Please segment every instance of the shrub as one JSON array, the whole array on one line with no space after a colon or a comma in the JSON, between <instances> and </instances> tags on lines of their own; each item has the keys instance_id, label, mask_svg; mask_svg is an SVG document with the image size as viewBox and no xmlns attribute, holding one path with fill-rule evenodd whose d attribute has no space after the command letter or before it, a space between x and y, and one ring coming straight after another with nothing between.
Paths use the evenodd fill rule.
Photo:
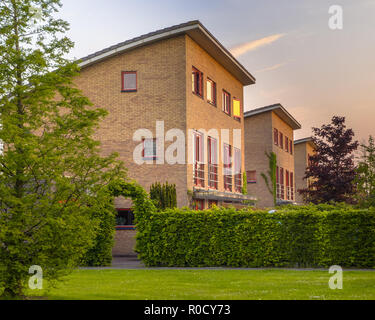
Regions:
<instances>
[{"instance_id":1,"label":"shrub","mask_svg":"<svg viewBox=\"0 0 375 320\"><path fill-rule=\"evenodd\" d=\"M167 182L166 183L162 185L158 183L153 184L150 188L150 197L153 201L158 210L164 210L168 208L173 208L177 207L177 198L176 185L172 185Z\"/></svg>"},{"instance_id":2,"label":"shrub","mask_svg":"<svg viewBox=\"0 0 375 320\"><path fill-rule=\"evenodd\" d=\"M370 210L358 210L342 206L335 209L335 205L320 205L318 206L286 207L271 213L264 211L237 210L229 208L215 208L203 211L195 211L187 209L170 209L152 214L142 223L143 229L138 231L137 242L141 259L148 266L212 267L216 266L247 267L312 267L338 265L345 267L375 267L375 208Z\"/></svg>"}]
</instances>

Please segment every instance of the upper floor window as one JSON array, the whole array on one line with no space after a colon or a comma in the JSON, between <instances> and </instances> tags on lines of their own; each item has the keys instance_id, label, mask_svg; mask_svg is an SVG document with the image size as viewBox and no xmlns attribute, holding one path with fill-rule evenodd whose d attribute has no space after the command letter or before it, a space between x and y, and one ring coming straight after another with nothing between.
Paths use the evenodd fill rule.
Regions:
<instances>
[{"instance_id":1,"label":"upper floor window","mask_svg":"<svg viewBox=\"0 0 375 320\"><path fill-rule=\"evenodd\" d=\"M286 152L289 152L289 138L287 137L285 137L285 148Z\"/></svg>"},{"instance_id":2,"label":"upper floor window","mask_svg":"<svg viewBox=\"0 0 375 320\"><path fill-rule=\"evenodd\" d=\"M122 74L122 91L125 92L136 92L137 90L137 72L135 71L123 71Z\"/></svg>"},{"instance_id":3,"label":"upper floor window","mask_svg":"<svg viewBox=\"0 0 375 320\"><path fill-rule=\"evenodd\" d=\"M194 146L193 144L194 150L193 149L194 155L194 166L193 170L194 178L194 185L197 186L204 187L205 185L205 181L204 160L203 138L203 135L199 132L195 132L194 135Z\"/></svg>"},{"instance_id":4,"label":"upper floor window","mask_svg":"<svg viewBox=\"0 0 375 320\"><path fill-rule=\"evenodd\" d=\"M232 181L232 148L230 145L226 144L224 144L224 189L230 191L232 191L233 182Z\"/></svg>"},{"instance_id":5,"label":"upper floor window","mask_svg":"<svg viewBox=\"0 0 375 320\"><path fill-rule=\"evenodd\" d=\"M143 142L143 158L146 160L154 160L156 159L157 149L156 139L154 138L152 139L144 139Z\"/></svg>"},{"instance_id":6,"label":"upper floor window","mask_svg":"<svg viewBox=\"0 0 375 320\"><path fill-rule=\"evenodd\" d=\"M279 145L282 150L284 147L284 138L283 133L279 132Z\"/></svg>"},{"instance_id":7,"label":"upper floor window","mask_svg":"<svg viewBox=\"0 0 375 320\"><path fill-rule=\"evenodd\" d=\"M290 154L293 155L293 141L291 140L288 142L290 143L289 150Z\"/></svg>"},{"instance_id":8,"label":"upper floor window","mask_svg":"<svg viewBox=\"0 0 375 320\"><path fill-rule=\"evenodd\" d=\"M241 154L241 150L237 148L234 148L234 175L235 173L234 178L235 191L237 192L241 192L242 190L242 172L241 167L242 161Z\"/></svg>"},{"instance_id":9,"label":"upper floor window","mask_svg":"<svg viewBox=\"0 0 375 320\"><path fill-rule=\"evenodd\" d=\"M223 110L226 114L231 115L231 97L229 93L223 90Z\"/></svg>"},{"instance_id":10,"label":"upper floor window","mask_svg":"<svg viewBox=\"0 0 375 320\"><path fill-rule=\"evenodd\" d=\"M274 143L277 147L279 143L278 144L279 136L278 129L274 128Z\"/></svg>"},{"instance_id":11,"label":"upper floor window","mask_svg":"<svg viewBox=\"0 0 375 320\"><path fill-rule=\"evenodd\" d=\"M207 79L207 101L215 106L216 106L216 83L210 79Z\"/></svg>"},{"instance_id":12,"label":"upper floor window","mask_svg":"<svg viewBox=\"0 0 375 320\"><path fill-rule=\"evenodd\" d=\"M235 118L239 120L241 117L241 104L239 100L235 99L233 99L233 114Z\"/></svg>"},{"instance_id":13,"label":"upper floor window","mask_svg":"<svg viewBox=\"0 0 375 320\"><path fill-rule=\"evenodd\" d=\"M203 97L203 73L201 72L197 69L193 67L192 70L192 92L196 94L201 97Z\"/></svg>"},{"instance_id":14,"label":"upper floor window","mask_svg":"<svg viewBox=\"0 0 375 320\"><path fill-rule=\"evenodd\" d=\"M217 140L211 137L208 137L207 141L208 147L208 181L209 187L214 189L218 189L218 155Z\"/></svg>"}]
</instances>

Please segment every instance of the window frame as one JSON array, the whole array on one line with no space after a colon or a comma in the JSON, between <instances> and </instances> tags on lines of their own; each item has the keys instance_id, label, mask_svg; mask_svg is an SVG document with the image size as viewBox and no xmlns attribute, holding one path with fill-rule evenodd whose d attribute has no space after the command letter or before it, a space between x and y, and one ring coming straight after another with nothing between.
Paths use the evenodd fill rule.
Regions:
<instances>
[{"instance_id":1,"label":"window frame","mask_svg":"<svg viewBox=\"0 0 375 320\"><path fill-rule=\"evenodd\" d=\"M231 105L231 94L227 91L223 89L222 94L222 111L229 116L233 115L232 114ZM228 100L229 107L228 105L228 111L226 111L226 103L224 103ZM225 96L226 97L227 95L228 99L226 100Z\"/></svg>"},{"instance_id":2,"label":"window frame","mask_svg":"<svg viewBox=\"0 0 375 320\"><path fill-rule=\"evenodd\" d=\"M230 144L224 143L223 142L224 160L223 166L224 172L224 190L232 192L233 190L233 174L232 151L232 147ZM230 183L227 183L227 178L228 180L230 176ZM228 171L230 171L230 174L227 174ZM228 159L229 163L226 163ZM227 151L228 149L228 153L227 155Z\"/></svg>"},{"instance_id":3,"label":"window frame","mask_svg":"<svg viewBox=\"0 0 375 320\"><path fill-rule=\"evenodd\" d=\"M143 145L142 156L143 160L149 161L153 160L151 161L157 160L157 139L155 138L143 138L142 141ZM145 151L146 147L145 144L146 140L153 140L154 144L154 146L153 144L155 154L151 157L146 157L145 155Z\"/></svg>"},{"instance_id":4,"label":"window frame","mask_svg":"<svg viewBox=\"0 0 375 320\"><path fill-rule=\"evenodd\" d=\"M285 150L288 154L289 152L289 139L286 135L285 137Z\"/></svg>"},{"instance_id":5,"label":"window frame","mask_svg":"<svg viewBox=\"0 0 375 320\"><path fill-rule=\"evenodd\" d=\"M279 132L277 128L274 128L274 145L279 146Z\"/></svg>"},{"instance_id":6,"label":"window frame","mask_svg":"<svg viewBox=\"0 0 375 320\"><path fill-rule=\"evenodd\" d=\"M257 183L257 177L256 172L258 171L254 170L250 170L246 172L247 176L247 184L253 184ZM254 175L254 179L250 179L250 178L252 174Z\"/></svg>"},{"instance_id":7,"label":"window frame","mask_svg":"<svg viewBox=\"0 0 375 320\"><path fill-rule=\"evenodd\" d=\"M293 154L293 140L290 139L289 152L292 156Z\"/></svg>"},{"instance_id":8,"label":"window frame","mask_svg":"<svg viewBox=\"0 0 375 320\"><path fill-rule=\"evenodd\" d=\"M206 82L206 94L207 102L216 107L217 107L217 87L216 82L211 79L212 78L207 77ZM213 100L211 101L209 100L207 95L208 93L208 83L211 83L212 86L211 93Z\"/></svg>"},{"instance_id":9,"label":"window frame","mask_svg":"<svg viewBox=\"0 0 375 320\"><path fill-rule=\"evenodd\" d=\"M192 82L192 85L194 84L194 90L192 86L192 92L192 93L203 99L204 95L204 86L203 81L204 79L203 72L202 72L198 69L196 67L192 66L192 76L194 76L194 82ZM195 74L198 74L199 76L200 85L198 89L197 86Z\"/></svg>"},{"instance_id":10,"label":"window frame","mask_svg":"<svg viewBox=\"0 0 375 320\"><path fill-rule=\"evenodd\" d=\"M284 137L283 133L279 131L279 147L282 149L284 149Z\"/></svg>"},{"instance_id":11,"label":"window frame","mask_svg":"<svg viewBox=\"0 0 375 320\"><path fill-rule=\"evenodd\" d=\"M137 71L122 71L121 73L122 83L121 88L121 92L137 92L138 90L138 76ZM125 75L127 74L135 74L136 78L136 87L134 88L126 89L125 86Z\"/></svg>"},{"instance_id":12,"label":"window frame","mask_svg":"<svg viewBox=\"0 0 375 320\"><path fill-rule=\"evenodd\" d=\"M208 136L207 139L207 148L208 178L208 187L211 189L218 190L219 175L218 166L218 141L217 139L210 136ZM211 179L211 175L212 176L216 177L216 180ZM216 161L211 159L213 158L217 160ZM213 168L215 170L210 170Z\"/></svg>"}]
</instances>

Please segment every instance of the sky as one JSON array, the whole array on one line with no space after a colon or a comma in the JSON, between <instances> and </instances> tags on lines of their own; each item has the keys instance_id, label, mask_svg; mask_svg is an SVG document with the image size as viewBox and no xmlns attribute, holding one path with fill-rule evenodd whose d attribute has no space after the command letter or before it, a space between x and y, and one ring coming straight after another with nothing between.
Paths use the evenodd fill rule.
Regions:
<instances>
[{"instance_id":1,"label":"sky","mask_svg":"<svg viewBox=\"0 0 375 320\"><path fill-rule=\"evenodd\" d=\"M375 0L204 0L181 1L177 0L139 0L135 1L121 0L62 0L63 6L59 15L70 23L71 28L68 35L77 44L71 53L71 57L79 58L126 40L160 29L192 20L199 20L241 63L257 80L256 84L245 88L244 107L245 111L280 102L302 125L302 129L295 131L295 139L311 136L311 127L317 127L330 122L333 115L346 116L347 126L353 128L357 140L364 142L370 134L375 136ZM328 11L332 5L339 5L343 10L343 28L334 30L329 27L329 20L333 14Z\"/></svg>"}]
</instances>

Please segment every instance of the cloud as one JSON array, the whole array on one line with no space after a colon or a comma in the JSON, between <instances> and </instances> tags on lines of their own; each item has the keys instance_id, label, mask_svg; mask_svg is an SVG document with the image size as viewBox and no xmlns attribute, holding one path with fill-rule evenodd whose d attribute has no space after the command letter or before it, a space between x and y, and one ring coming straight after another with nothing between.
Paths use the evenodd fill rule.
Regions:
<instances>
[{"instance_id":1,"label":"cloud","mask_svg":"<svg viewBox=\"0 0 375 320\"><path fill-rule=\"evenodd\" d=\"M245 43L235 47L230 50L233 56L238 57L250 51L256 50L257 49L266 45L268 45L276 41L286 35L287 34L275 34L260 39Z\"/></svg>"},{"instance_id":2,"label":"cloud","mask_svg":"<svg viewBox=\"0 0 375 320\"><path fill-rule=\"evenodd\" d=\"M285 64L286 66L286 62L282 63L281 63L268 67L255 71L255 73L259 73L269 71L275 70L280 68L284 66Z\"/></svg>"}]
</instances>

